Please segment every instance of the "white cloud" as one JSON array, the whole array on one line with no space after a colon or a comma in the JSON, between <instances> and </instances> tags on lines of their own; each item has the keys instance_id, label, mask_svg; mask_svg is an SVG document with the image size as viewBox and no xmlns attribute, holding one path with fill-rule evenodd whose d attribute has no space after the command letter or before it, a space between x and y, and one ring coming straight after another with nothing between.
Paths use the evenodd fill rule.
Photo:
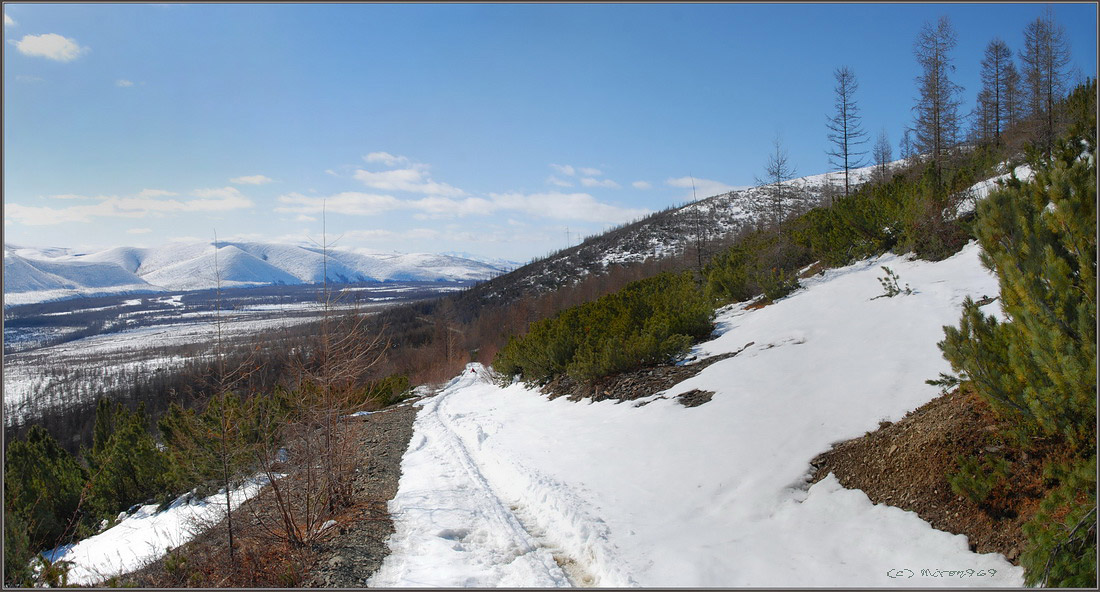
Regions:
<instances>
[{"instance_id":1,"label":"white cloud","mask_svg":"<svg viewBox=\"0 0 1100 592\"><path fill-rule=\"evenodd\" d=\"M354 173L354 178L360 181L370 188L386 191L398 191L422 193L443 196L462 196L467 194L460 189L445 183L439 183L426 176L424 167L397 169L379 172L373 172L360 169Z\"/></svg>"},{"instance_id":2,"label":"white cloud","mask_svg":"<svg viewBox=\"0 0 1100 592\"><path fill-rule=\"evenodd\" d=\"M411 160L405 156L395 155L385 152L372 152L362 158L369 163L381 163L388 167L392 167L401 165L408 166L412 165Z\"/></svg>"},{"instance_id":3,"label":"white cloud","mask_svg":"<svg viewBox=\"0 0 1100 592\"><path fill-rule=\"evenodd\" d=\"M548 165L560 174L568 176L576 176L576 170L570 165L561 165L550 163L552 164Z\"/></svg>"},{"instance_id":4,"label":"white cloud","mask_svg":"<svg viewBox=\"0 0 1100 592\"><path fill-rule=\"evenodd\" d=\"M27 75L19 74L21 75L16 75L16 80L23 82L35 83L36 82L43 82L44 80L43 78L35 76Z\"/></svg>"},{"instance_id":5,"label":"white cloud","mask_svg":"<svg viewBox=\"0 0 1100 592\"><path fill-rule=\"evenodd\" d=\"M494 210L513 210L544 218L612 223L626 222L651 213L646 209L623 208L598 201L592 196L586 193L571 193L549 192L551 193L527 194L514 193L500 194L490 194Z\"/></svg>"},{"instance_id":6,"label":"white cloud","mask_svg":"<svg viewBox=\"0 0 1100 592\"><path fill-rule=\"evenodd\" d=\"M252 176L243 176L230 179L231 183L239 184L260 185L272 182L272 179L263 175L254 175Z\"/></svg>"},{"instance_id":7,"label":"white cloud","mask_svg":"<svg viewBox=\"0 0 1100 592\"><path fill-rule=\"evenodd\" d=\"M42 57L53 60L67 62L75 59L87 52L88 48L79 46L76 41L57 34L50 33L41 35L25 35L21 40L13 42L18 51L25 55L35 57Z\"/></svg>"},{"instance_id":8,"label":"white cloud","mask_svg":"<svg viewBox=\"0 0 1100 592\"><path fill-rule=\"evenodd\" d=\"M294 218L295 221L304 222L312 222L317 221L317 217L309 216L304 214L300 214Z\"/></svg>"},{"instance_id":9,"label":"white cloud","mask_svg":"<svg viewBox=\"0 0 1100 592\"><path fill-rule=\"evenodd\" d=\"M401 208L401 201L391 196L353 192L345 192L327 197L316 197L293 193L276 198L278 202L287 205L275 207L275 211L283 213L318 214L325 212L340 214L359 215L373 215Z\"/></svg>"},{"instance_id":10,"label":"white cloud","mask_svg":"<svg viewBox=\"0 0 1100 592\"><path fill-rule=\"evenodd\" d=\"M647 214L650 210L624 208L600 202L587 193L571 193L551 192L526 195L518 193L492 194L488 197L465 197L460 199L438 196L402 200L392 196L357 192L345 192L326 197L303 195L297 192L277 197L279 204L274 211L281 213L315 215L323 212L348 215L375 215L392 211L412 211L417 219L487 215L502 211L515 211L542 218L571 219L612 223L625 222Z\"/></svg>"},{"instance_id":11,"label":"white cloud","mask_svg":"<svg viewBox=\"0 0 1100 592\"><path fill-rule=\"evenodd\" d=\"M740 189L740 187L732 186L726 184L718 181L687 176L688 177L670 178L665 181L668 186L691 189L694 181L694 186L697 198L702 198L727 193L734 190Z\"/></svg>"},{"instance_id":12,"label":"white cloud","mask_svg":"<svg viewBox=\"0 0 1100 592\"><path fill-rule=\"evenodd\" d=\"M547 183L557 186L562 187L572 187L573 184L565 180L563 180L551 174L546 180Z\"/></svg>"},{"instance_id":13,"label":"white cloud","mask_svg":"<svg viewBox=\"0 0 1100 592\"><path fill-rule=\"evenodd\" d=\"M580 179L582 185L586 187L594 187L617 188L621 187L617 183L609 179L600 180L588 177Z\"/></svg>"},{"instance_id":14,"label":"white cloud","mask_svg":"<svg viewBox=\"0 0 1100 592\"><path fill-rule=\"evenodd\" d=\"M131 228L126 231L127 234L145 234L152 233L152 228Z\"/></svg>"},{"instance_id":15,"label":"white cloud","mask_svg":"<svg viewBox=\"0 0 1100 592\"><path fill-rule=\"evenodd\" d=\"M58 208L46 206L26 206L14 203L5 204L5 215L24 225L49 225L70 222L92 222L95 218L112 217L131 218L160 217L174 213L220 212L251 207L253 202L233 187L216 189L200 189L193 192L194 199L157 199L174 193L158 190L144 190L134 197L102 196L91 197L68 194L52 196L56 199L69 200L98 200L93 204L84 204Z\"/></svg>"},{"instance_id":16,"label":"white cloud","mask_svg":"<svg viewBox=\"0 0 1100 592\"><path fill-rule=\"evenodd\" d=\"M442 234L438 231L433 229L423 228L414 228L403 231L397 231L385 229L364 229L347 231L343 235L346 240L374 241L412 240L419 239L432 239L437 238Z\"/></svg>"},{"instance_id":17,"label":"white cloud","mask_svg":"<svg viewBox=\"0 0 1100 592\"><path fill-rule=\"evenodd\" d=\"M603 174L601 170L589 167L575 167L571 165L561 165L551 163L549 166L559 174L572 177L575 176L580 175L588 177L595 177L600 176Z\"/></svg>"},{"instance_id":18,"label":"white cloud","mask_svg":"<svg viewBox=\"0 0 1100 592\"><path fill-rule=\"evenodd\" d=\"M138 197L145 198L159 197L168 196L174 196L179 194L171 191L156 189L144 189L138 193ZM60 196L53 196L56 197L62 197Z\"/></svg>"},{"instance_id":19,"label":"white cloud","mask_svg":"<svg viewBox=\"0 0 1100 592\"><path fill-rule=\"evenodd\" d=\"M16 23L9 15L5 13L4 16L4 26L14 26L17 24Z\"/></svg>"},{"instance_id":20,"label":"white cloud","mask_svg":"<svg viewBox=\"0 0 1100 592\"><path fill-rule=\"evenodd\" d=\"M647 190L652 188L651 182L643 181L636 181L632 183L633 187L640 190Z\"/></svg>"},{"instance_id":21,"label":"white cloud","mask_svg":"<svg viewBox=\"0 0 1100 592\"><path fill-rule=\"evenodd\" d=\"M134 85L135 84L131 81L126 79L118 79L116 82L116 86L121 87L130 87Z\"/></svg>"},{"instance_id":22,"label":"white cloud","mask_svg":"<svg viewBox=\"0 0 1100 592\"><path fill-rule=\"evenodd\" d=\"M187 211L224 211L249 207L254 204L237 189L233 187L225 187L214 189L201 189L191 192L201 199L184 202Z\"/></svg>"}]
</instances>

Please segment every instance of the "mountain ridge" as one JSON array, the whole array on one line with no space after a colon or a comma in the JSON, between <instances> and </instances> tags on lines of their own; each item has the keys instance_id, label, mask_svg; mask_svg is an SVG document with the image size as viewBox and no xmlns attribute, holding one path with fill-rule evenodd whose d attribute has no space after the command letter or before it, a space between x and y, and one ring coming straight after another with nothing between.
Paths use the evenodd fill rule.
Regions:
<instances>
[{"instance_id":1,"label":"mountain ridge","mask_svg":"<svg viewBox=\"0 0 1100 592\"><path fill-rule=\"evenodd\" d=\"M4 244L4 293L6 305L112 293L173 291L233 287L322 283L325 279L338 283L402 281L479 281L504 273L508 267L451 255L420 253L379 253L361 249L333 248L274 243L218 241L216 258L214 242L176 243L150 248L123 246L87 253L57 247L37 248Z\"/></svg>"}]
</instances>

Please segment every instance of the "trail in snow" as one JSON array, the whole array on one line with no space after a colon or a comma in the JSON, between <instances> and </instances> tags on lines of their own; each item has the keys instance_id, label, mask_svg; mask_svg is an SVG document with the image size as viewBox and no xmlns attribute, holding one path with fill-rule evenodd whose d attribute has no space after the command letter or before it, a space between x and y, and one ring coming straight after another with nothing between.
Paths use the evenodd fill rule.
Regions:
<instances>
[{"instance_id":1,"label":"trail in snow","mask_svg":"<svg viewBox=\"0 0 1100 592\"><path fill-rule=\"evenodd\" d=\"M391 512L400 518L402 531L394 542L394 550L370 583L374 588L399 585L484 587L489 586L564 586L570 583L550 552L527 531L515 513L495 492L474 460L467 445L456 432L451 422L463 416L439 411L449 394L475 385L482 380L475 372L456 377L440 395L426 401L416 420L416 433L403 462L429 463L437 468L434 472L421 474L419 478L401 479L405 494L391 506Z\"/></svg>"},{"instance_id":2,"label":"trail in snow","mask_svg":"<svg viewBox=\"0 0 1100 592\"><path fill-rule=\"evenodd\" d=\"M891 255L859 263L804 282L806 288L770 306L750 311L739 305L720 312L718 337L695 348L700 357L735 351L751 341L754 346L649 399L632 403L555 401L518 383L504 388L478 377L485 371L475 364L424 405L417 417L397 496L391 503L396 528L389 555L371 583L376 586L686 586L690 587L825 586L1021 586L1023 572L999 555L970 553L965 537L934 530L914 513L871 503L861 491L843 489L832 475L807 489L811 458L834 443L874 430L881 419L895 420L938 394L923 381L949 369L936 346L944 325L956 323L963 298L997 293L996 279L978 263L978 247L973 243L956 256L934 264ZM916 290L910 295L881 299L880 265L888 265ZM710 403L685 409L671 396L697 388L716 392ZM954 578L934 575L955 570Z\"/></svg>"}]
</instances>

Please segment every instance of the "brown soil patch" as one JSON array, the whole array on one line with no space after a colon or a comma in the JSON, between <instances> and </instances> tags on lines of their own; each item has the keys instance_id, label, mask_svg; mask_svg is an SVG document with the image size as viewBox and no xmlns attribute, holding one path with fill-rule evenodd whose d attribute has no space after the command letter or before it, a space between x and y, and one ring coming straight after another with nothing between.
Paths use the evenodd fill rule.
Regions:
<instances>
[{"instance_id":1,"label":"brown soil patch","mask_svg":"<svg viewBox=\"0 0 1100 592\"><path fill-rule=\"evenodd\" d=\"M636 370L602 378L590 383L575 380L566 375L560 376L542 387L541 391L549 395L551 399L563 396L574 402L587 398L597 401L612 399L620 401L631 401L658 393L694 376L713 363L736 356L754 343L750 342L737 351L710 357L684 365L664 365Z\"/></svg>"},{"instance_id":2,"label":"brown soil patch","mask_svg":"<svg viewBox=\"0 0 1100 592\"><path fill-rule=\"evenodd\" d=\"M712 391L706 391L698 389L693 389L693 390L680 394L676 398L684 407L696 407L710 401L715 393Z\"/></svg>"},{"instance_id":3,"label":"brown soil patch","mask_svg":"<svg viewBox=\"0 0 1100 592\"><path fill-rule=\"evenodd\" d=\"M409 405L401 405L355 419L358 472L355 482L355 502L331 518L336 524L323 530L317 541L308 547L293 548L262 527L257 516L265 516L264 523L273 524L272 517L278 515L271 495L262 493L233 512L235 536L236 562L230 561L224 520L160 559L137 571L107 583L114 586L131 586L155 588L184 587L239 587L258 588L323 586L328 587L363 587L388 553L385 542L394 530L386 503L395 496L400 475L400 462L409 442L417 409Z\"/></svg>"},{"instance_id":4,"label":"brown soil patch","mask_svg":"<svg viewBox=\"0 0 1100 592\"><path fill-rule=\"evenodd\" d=\"M816 471L811 482L818 481L832 471L843 486L863 490L874 503L883 503L914 512L937 529L967 536L972 550L981 553L999 552L1016 565L1024 547L1023 524L1033 516L1047 490L1042 479L1043 442L1032 443L1040 452L1024 452L1006 443L997 433L1002 427L993 411L975 395L957 389L911 412L897 423L882 422L879 429L862 437L838 444L812 461ZM958 471L957 459L964 455L1004 458L1011 463L1012 473L1008 481L995 488L987 500L979 504L952 491L946 476Z\"/></svg>"}]
</instances>

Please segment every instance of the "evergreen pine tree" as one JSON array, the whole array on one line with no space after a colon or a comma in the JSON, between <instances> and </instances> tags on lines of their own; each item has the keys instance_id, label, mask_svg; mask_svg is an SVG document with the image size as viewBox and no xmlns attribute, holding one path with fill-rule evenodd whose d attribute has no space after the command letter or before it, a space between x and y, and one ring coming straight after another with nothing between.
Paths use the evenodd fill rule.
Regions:
<instances>
[{"instance_id":1,"label":"evergreen pine tree","mask_svg":"<svg viewBox=\"0 0 1100 592\"><path fill-rule=\"evenodd\" d=\"M954 369L972 382L974 388L1014 425L1011 434L1025 447L1036 435L1061 444L1066 461L1050 468L1048 477L1060 485L1041 503L1040 512L1024 527L1030 543L1021 558L1029 584L1060 586L1095 586L1096 498L1096 172L1095 81L1071 95L1067 111L1080 117L1054 152L1054 159L1033 161L1034 179L1026 184L1014 179L979 205L975 230L983 249L982 263L997 274L1006 323L984 315L975 303L967 298L960 327L945 327L946 338L939 345Z\"/></svg>"}]
</instances>

